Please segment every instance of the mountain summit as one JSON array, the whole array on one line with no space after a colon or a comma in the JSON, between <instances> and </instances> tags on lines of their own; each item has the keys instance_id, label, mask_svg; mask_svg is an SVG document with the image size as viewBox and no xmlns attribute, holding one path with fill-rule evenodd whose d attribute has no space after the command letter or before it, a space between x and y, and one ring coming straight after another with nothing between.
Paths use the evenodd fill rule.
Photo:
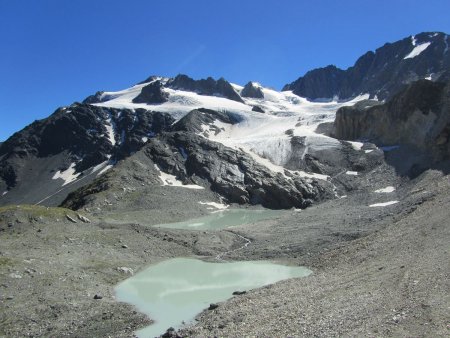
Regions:
<instances>
[{"instance_id":1,"label":"mountain summit","mask_svg":"<svg viewBox=\"0 0 450 338\"><path fill-rule=\"evenodd\" d=\"M322 68L311 70L295 81L284 86L283 91L291 91L295 94L312 100L337 98L344 100L362 94L370 94L371 98L383 100L390 97L400 90L403 86L420 79L427 79L435 81L444 81L450 79L450 54L449 50L450 36L441 32L423 33L409 37L393 43L387 43L374 51L368 52L359 58L353 66L345 70L332 65Z\"/></svg>"}]
</instances>

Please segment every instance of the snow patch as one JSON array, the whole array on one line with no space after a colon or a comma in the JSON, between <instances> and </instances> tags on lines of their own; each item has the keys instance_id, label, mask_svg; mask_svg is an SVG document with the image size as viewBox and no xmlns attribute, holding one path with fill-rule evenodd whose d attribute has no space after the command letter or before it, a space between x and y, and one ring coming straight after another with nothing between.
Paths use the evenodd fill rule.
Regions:
<instances>
[{"instance_id":1,"label":"snow patch","mask_svg":"<svg viewBox=\"0 0 450 338\"><path fill-rule=\"evenodd\" d=\"M99 176L111 169L113 166L114 165L110 164L108 165L107 165L102 169L98 172L97 176Z\"/></svg>"},{"instance_id":2,"label":"snow patch","mask_svg":"<svg viewBox=\"0 0 450 338\"><path fill-rule=\"evenodd\" d=\"M228 208L230 206L221 203L211 202L198 202L199 204L204 205L208 205L220 210L223 210Z\"/></svg>"},{"instance_id":3,"label":"snow patch","mask_svg":"<svg viewBox=\"0 0 450 338\"><path fill-rule=\"evenodd\" d=\"M64 181L63 186L68 184L76 180L80 174L81 173L75 174L75 169L76 163L72 163L69 168L61 172L62 171L57 171L52 178L52 179L56 180L57 179L61 179Z\"/></svg>"},{"instance_id":4,"label":"snow patch","mask_svg":"<svg viewBox=\"0 0 450 338\"><path fill-rule=\"evenodd\" d=\"M376 193L391 193L395 191L396 190L393 186L389 186L387 187L373 191Z\"/></svg>"},{"instance_id":5,"label":"snow patch","mask_svg":"<svg viewBox=\"0 0 450 338\"><path fill-rule=\"evenodd\" d=\"M229 84L234 88L234 90L240 94L240 93L243 89L244 87L240 85L232 83Z\"/></svg>"},{"instance_id":6,"label":"snow patch","mask_svg":"<svg viewBox=\"0 0 450 338\"><path fill-rule=\"evenodd\" d=\"M373 152L373 150L365 150L366 155L367 154Z\"/></svg>"},{"instance_id":7,"label":"snow patch","mask_svg":"<svg viewBox=\"0 0 450 338\"><path fill-rule=\"evenodd\" d=\"M350 175L357 176L358 174L358 172L354 171L346 171L346 175Z\"/></svg>"},{"instance_id":8,"label":"snow patch","mask_svg":"<svg viewBox=\"0 0 450 338\"><path fill-rule=\"evenodd\" d=\"M187 185L183 184L183 182L177 179L176 176L166 173L164 173L155 163L155 167L160 173L159 177L163 183L162 186L173 186L185 188L190 189L198 189L196 190L204 189L204 187L198 185L190 184L192 185Z\"/></svg>"},{"instance_id":9,"label":"snow patch","mask_svg":"<svg viewBox=\"0 0 450 338\"><path fill-rule=\"evenodd\" d=\"M365 143L359 142L349 141L345 141L351 144L353 148L354 149L358 151L361 150L364 144Z\"/></svg>"},{"instance_id":10,"label":"snow patch","mask_svg":"<svg viewBox=\"0 0 450 338\"><path fill-rule=\"evenodd\" d=\"M377 203L369 205L369 207L382 207L392 205L397 203L400 201L395 200L393 201L392 201L381 203Z\"/></svg>"},{"instance_id":11,"label":"snow patch","mask_svg":"<svg viewBox=\"0 0 450 338\"><path fill-rule=\"evenodd\" d=\"M99 176L107 171L113 167L113 163L112 165L108 160L99 164L92 168L91 174L98 172L96 176L98 177ZM109 162L110 164L108 164Z\"/></svg>"},{"instance_id":12,"label":"snow patch","mask_svg":"<svg viewBox=\"0 0 450 338\"><path fill-rule=\"evenodd\" d=\"M105 127L107 131L107 136L112 146L114 146L116 145L116 141L114 131L114 124L112 121L111 116L110 115L109 117L106 121Z\"/></svg>"},{"instance_id":13,"label":"snow patch","mask_svg":"<svg viewBox=\"0 0 450 338\"><path fill-rule=\"evenodd\" d=\"M419 55L431 45L431 42L427 42L416 46L409 54L404 57L404 59L408 59L413 58Z\"/></svg>"},{"instance_id":14,"label":"snow patch","mask_svg":"<svg viewBox=\"0 0 450 338\"><path fill-rule=\"evenodd\" d=\"M143 137L141 138L142 142L146 143L148 141L148 137Z\"/></svg>"},{"instance_id":15,"label":"snow patch","mask_svg":"<svg viewBox=\"0 0 450 338\"><path fill-rule=\"evenodd\" d=\"M2 194L2 196L5 196L8 192L9 191L4 191Z\"/></svg>"}]
</instances>

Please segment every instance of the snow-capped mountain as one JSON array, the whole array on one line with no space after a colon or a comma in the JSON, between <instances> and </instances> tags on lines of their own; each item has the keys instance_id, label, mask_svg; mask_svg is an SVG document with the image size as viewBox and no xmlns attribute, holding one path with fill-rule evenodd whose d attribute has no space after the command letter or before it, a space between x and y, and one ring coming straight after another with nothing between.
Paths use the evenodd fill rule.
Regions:
<instances>
[{"instance_id":1,"label":"snow-capped mountain","mask_svg":"<svg viewBox=\"0 0 450 338\"><path fill-rule=\"evenodd\" d=\"M368 97L385 98L415 79L425 77L434 81L444 80L448 69L447 35L439 33L423 33L368 53L347 71L313 70L280 92L250 81L244 86L230 83L223 78L195 80L183 74L173 78L153 76L134 86L117 92L98 92L79 103L60 108L48 118L33 123L0 145L0 205L15 203L58 205L66 199L65 205L76 209L87 205L118 208L110 200L122 201L128 189L146 189L138 196L148 196L163 188L176 195L172 188L196 190L198 198L211 191L223 202L258 204L273 208L305 207L315 201L340 196L353 187L351 180L360 173L368 172L383 162L383 151L374 144L383 145L377 135L366 133L363 129L345 133L355 127L347 117L342 118L355 104L365 112L368 108L392 111L389 100L385 105ZM408 116L409 103L397 99L395 111ZM311 101L301 95L312 98L335 97L328 101ZM436 128L442 128L442 117ZM428 106L418 110L429 112ZM340 118L335 121L337 110ZM347 100L337 100L338 96Z\"/></svg>"},{"instance_id":2,"label":"snow-capped mountain","mask_svg":"<svg viewBox=\"0 0 450 338\"><path fill-rule=\"evenodd\" d=\"M345 102L333 102L319 103L311 102L288 91L280 92L266 88L255 82L250 82L245 86L262 92L261 98L246 97L242 94L244 87L234 84L228 84L237 99L231 99L218 92L213 95L205 95L193 88L189 91L182 87L178 89L170 89L170 83L174 79L153 78L149 81L118 92L105 92L98 96L100 102L92 104L97 107L134 110L139 109L145 109L169 114L176 122L194 109L204 108L233 115L236 123L228 124L216 120L210 124L203 124L198 133L212 140L232 148L244 150L258 161L268 166L273 170L283 172L290 158L292 137L300 137L304 139L305 149L302 156L315 149L335 147L340 144L337 140L315 131L321 123L333 122L337 109L343 106L347 106L368 98L368 95L361 95ZM136 101L148 87L159 88L165 98L164 102L159 103Z\"/></svg>"},{"instance_id":3,"label":"snow-capped mountain","mask_svg":"<svg viewBox=\"0 0 450 338\"><path fill-rule=\"evenodd\" d=\"M244 96L245 92L242 86L231 84L222 79L216 81L211 79L195 81L183 75L172 79L153 77L144 82L122 91L100 93L85 100L91 104L76 104L58 109L51 117L33 124L11 137L2 147L3 203L9 203L20 198L22 203L59 204L69 192L90 182L108 170L119 160L126 158L140 149L154 137L164 132L180 131L188 125L187 131L232 149L240 156L247 156L271 175L281 175L286 182L297 176L299 180L329 180L329 174L338 167L328 166L334 170L322 172L316 168L315 173L303 160L312 154L317 154L340 149L342 145L340 141L316 132L320 123L333 122L336 110L344 105L351 105L366 97L361 96L347 102L313 103L288 92L278 92L255 83L247 83L247 88L251 87L261 92L263 97L257 98ZM301 206L303 198L299 196L298 203L281 205L285 207ZM149 95L149 89L161 98L155 104L155 95ZM192 119L193 112L200 112L200 117ZM239 198L234 199L226 196L232 202L240 202ZM174 174L175 168L170 168L168 174ZM250 195L245 201L252 200Z\"/></svg>"},{"instance_id":4,"label":"snow-capped mountain","mask_svg":"<svg viewBox=\"0 0 450 338\"><path fill-rule=\"evenodd\" d=\"M291 91L297 95L311 99L330 99L336 97L343 99L354 97L362 93L370 94L370 98L376 98L383 100L390 97L400 90L403 86L417 80L424 79L436 81L445 81L450 79L450 54L449 50L450 36L440 32L429 32L414 35L393 43L387 43L374 51L369 51L358 59L354 65L346 70L340 69L332 65L322 68L312 70L292 83L286 85L283 90Z\"/></svg>"}]
</instances>

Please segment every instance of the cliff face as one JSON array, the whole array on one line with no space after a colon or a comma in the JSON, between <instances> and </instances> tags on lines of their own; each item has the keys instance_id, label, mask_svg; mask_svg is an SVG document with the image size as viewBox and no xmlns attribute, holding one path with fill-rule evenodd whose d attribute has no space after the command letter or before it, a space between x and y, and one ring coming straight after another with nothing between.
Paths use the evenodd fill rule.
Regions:
<instances>
[{"instance_id":1,"label":"cliff face","mask_svg":"<svg viewBox=\"0 0 450 338\"><path fill-rule=\"evenodd\" d=\"M421 80L410 85L384 104L370 106L362 102L352 107L343 107L337 111L334 127L335 136L340 139L354 140L358 139L371 141L379 145L388 146L404 144L411 146L431 156L434 162L450 159L450 82L444 83Z\"/></svg>"}]
</instances>

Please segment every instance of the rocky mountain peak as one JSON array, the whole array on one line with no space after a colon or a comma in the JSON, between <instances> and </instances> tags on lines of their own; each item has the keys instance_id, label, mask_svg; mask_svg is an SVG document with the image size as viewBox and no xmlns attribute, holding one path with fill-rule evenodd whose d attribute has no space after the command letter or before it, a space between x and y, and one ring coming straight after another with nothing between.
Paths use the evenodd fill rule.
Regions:
<instances>
[{"instance_id":1,"label":"rocky mountain peak","mask_svg":"<svg viewBox=\"0 0 450 338\"><path fill-rule=\"evenodd\" d=\"M141 89L141 93L132 100L132 102L137 103L158 104L162 103L167 102L169 95L168 93L164 91L164 87L163 83L159 80L154 80Z\"/></svg>"},{"instance_id":2,"label":"rocky mountain peak","mask_svg":"<svg viewBox=\"0 0 450 338\"><path fill-rule=\"evenodd\" d=\"M255 98L262 99L264 98L264 94L259 84L254 82L248 82L244 87L241 92L241 96L244 97Z\"/></svg>"},{"instance_id":3,"label":"rocky mountain peak","mask_svg":"<svg viewBox=\"0 0 450 338\"><path fill-rule=\"evenodd\" d=\"M367 93L373 98L384 99L391 97L405 85L421 79L438 80L450 69L450 53L448 52L449 36L440 32L425 32L405 38L393 43L387 43L373 52L369 51L359 58L352 67L345 70L332 66L317 69L307 72L304 76L285 86L282 90L291 90L294 94L314 100L325 98L330 99L334 97L341 99L346 99Z\"/></svg>"},{"instance_id":4,"label":"rocky mountain peak","mask_svg":"<svg viewBox=\"0 0 450 338\"><path fill-rule=\"evenodd\" d=\"M167 81L165 86L168 88L188 91L195 92L201 95L217 96L221 96L238 102L245 103L240 96L235 90L231 84L223 78L216 80L211 77L205 79L195 80L186 75L181 74Z\"/></svg>"}]
</instances>

